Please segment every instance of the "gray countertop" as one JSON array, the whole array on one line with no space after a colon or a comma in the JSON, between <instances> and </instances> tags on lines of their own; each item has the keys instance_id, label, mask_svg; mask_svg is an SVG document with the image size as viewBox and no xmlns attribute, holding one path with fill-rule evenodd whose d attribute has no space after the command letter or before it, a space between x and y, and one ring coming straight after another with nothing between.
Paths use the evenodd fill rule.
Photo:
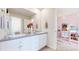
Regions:
<instances>
[{"instance_id":1,"label":"gray countertop","mask_svg":"<svg viewBox=\"0 0 79 59\"><path fill-rule=\"evenodd\" d=\"M6 38L0 40L0 42L9 41L9 40L13 40L26 37L30 37L43 34L47 34L47 32L40 32L36 33L29 34L25 34L21 35L23 34L19 35L14 35L14 38L12 35L12 38L10 34L10 37L6 37L8 38L4 37Z\"/></svg>"}]
</instances>

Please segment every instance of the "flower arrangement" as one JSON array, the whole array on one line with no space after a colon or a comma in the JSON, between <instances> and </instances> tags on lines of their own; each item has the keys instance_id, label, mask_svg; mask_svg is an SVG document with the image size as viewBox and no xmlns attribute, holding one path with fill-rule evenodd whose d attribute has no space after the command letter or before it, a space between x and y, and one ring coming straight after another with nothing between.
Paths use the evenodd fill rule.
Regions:
<instances>
[{"instance_id":1,"label":"flower arrangement","mask_svg":"<svg viewBox=\"0 0 79 59\"><path fill-rule=\"evenodd\" d=\"M30 23L27 25L27 28L31 28L33 25L34 24Z\"/></svg>"}]
</instances>

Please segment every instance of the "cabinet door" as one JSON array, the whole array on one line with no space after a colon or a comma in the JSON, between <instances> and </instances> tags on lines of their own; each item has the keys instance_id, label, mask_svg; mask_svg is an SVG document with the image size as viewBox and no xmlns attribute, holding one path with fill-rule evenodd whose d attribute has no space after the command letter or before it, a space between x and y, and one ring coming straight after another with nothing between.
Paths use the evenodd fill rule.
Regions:
<instances>
[{"instance_id":1,"label":"cabinet door","mask_svg":"<svg viewBox=\"0 0 79 59\"><path fill-rule=\"evenodd\" d=\"M2 42L0 42L0 51L18 51L19 49L19 39L15 40L13 40Z\"/></svg>"},{"instance_id":2,"label":"cabinet door","mask_svg":"<svg viewBox=\"0 0 79 59\"><path fill-rule=\"evenodd\" d=\"M39 42L39 47L40 49L47 45L47 34L41 34L43 35L39 35L39 39L40 37Z\"/></svg>"},{"instance_id":3,"label":"cabinet door","mask_svg":"<svg viewBox=\"0 0 79 59\"><path fill-rule=\"evenodd\" d=\"M22 39L22 45L20 46L22 46L21 50L24 51L24 50L29 51L35 51L39 49L39 43L38 45L39 41L38 40L38 36L33 36L31 37L26 37Z\"/></svg>"}]
</instances>

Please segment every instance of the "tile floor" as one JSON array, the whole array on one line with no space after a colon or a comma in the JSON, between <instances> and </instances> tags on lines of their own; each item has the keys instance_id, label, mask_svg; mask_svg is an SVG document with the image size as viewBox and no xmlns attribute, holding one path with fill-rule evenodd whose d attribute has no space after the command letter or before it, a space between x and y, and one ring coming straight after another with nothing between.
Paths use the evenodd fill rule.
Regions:
<instances>
[{"instance_id":1,"label":"tile floor","mask_svg":"<svg viewBox=\"0 0 79 59\"><path fill-rule=\"evenodd\" d=\"M79 49L75 49L64 47L58 47L56 50L48 47L47 46L43 48L39 51L79 51Z\"/></svg>"},{"instance_id":2,"label":"tile floor","mask_svg":"<svg viewBox=\"0 0 79 59\"><path fill-rule=\"evenodd\" d=\"M46 46L46 47L43 48L39 51L55 51L55 50L50 48Z\"/></svg>"}]
</instances>

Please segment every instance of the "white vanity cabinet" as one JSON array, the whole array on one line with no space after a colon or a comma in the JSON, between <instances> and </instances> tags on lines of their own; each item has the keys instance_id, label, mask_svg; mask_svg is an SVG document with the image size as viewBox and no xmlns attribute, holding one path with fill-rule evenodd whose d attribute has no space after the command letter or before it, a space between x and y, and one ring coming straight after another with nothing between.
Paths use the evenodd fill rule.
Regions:
<instances>
[{"instance_id":1,"label":"white vanity cabinet","mask_svg":"<svg viewBox=\"0 0 79 59\"><path fill-rule=\"evenodd\" d=\"M22 38L21 45L21 51L27 50L28 51L37 51L41 49L42 48L47 45L47 34L40 34L42 35L37 35L29 37Z\"/></svg>"},{"instance_id":2,"label":"white vanity cabinet","mask_svg":"<svg viewBox=\"0 0 79 59\"><path fill-rule=\"evenodd\" d=\"M0 51L19 51L19 44L20 40L18 39L14 40L12 40L1 42L0 43Z\"/></svg>"},{"instance_id":3,"label":"white vanity cabinet","mask_svg":"<svg viewBox=\"0 0 79 59\"><path fill-rule=\"evenodd\" d=\"M16 39L6 41L0 42L0 51L37 51L44 47L45 45L46 47L47 41L47 34L42 34L38 35L35 35L27 37L24 37Z\"/></svg>"},{"instance_id":4,"label":"white vanity cabinet","mask_svg":"<svg viewBox=\"0 0 79 59\"><path fill-rule=\"evenodd\" d=\"M47 45L47 34L41 34L43 35L39 35L39 49L40 49Z\"/></svg>"},{"instance_id":5,"label":"white vanity cabinet","mask_svg":"<svg viewBox=\"0 0 79 59\"><path fill-rule=\"evenodd\" d=\"M38 36L33 36L31 37L26 37L18 39L12 40L1 42L0 43L0 51L37 51L39 48L39 43Z\"/></svg>"},{"instance_id":6,"label":"white vanity cabinet","mask_svg":"<svg viewBox=\"0 0 79 59\"><path fill-rule=\"evenodd\" d=\"M30 36L32 37L28 37L22 38L21 45L21 51L26 51L24 50L29 51L37 51L39 47L39 43L38 45L39 41L38 36Z\"/></svg>"}]
</instances>

